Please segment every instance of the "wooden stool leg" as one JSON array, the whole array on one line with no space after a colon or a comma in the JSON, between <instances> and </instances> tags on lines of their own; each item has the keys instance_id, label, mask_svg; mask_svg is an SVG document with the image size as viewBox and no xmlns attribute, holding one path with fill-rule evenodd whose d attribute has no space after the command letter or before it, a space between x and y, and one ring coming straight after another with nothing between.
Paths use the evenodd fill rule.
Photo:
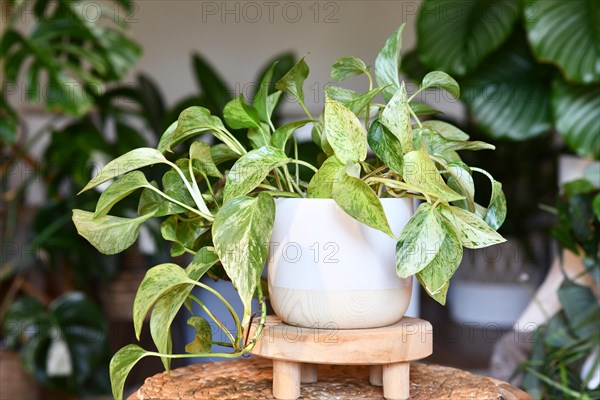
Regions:
<instances>
[{"instance_id":1,"label":"wooden stool leg","mask_svg":"<svg viewBox=\"0 0 600 400\"><path fill-rule=\"evenodd\" d=\"M383 386L382 374L383 370L383 366L381 365L372 365L370 368L370 376L369 381L371 385L376 386Z\"/></svg>"},{"instance_id":2,"label":"wooden stool leg","mask_svg":"<svg viewBox=\"0 0 600 400\"><path fill-rule=\"evenodd\" d=\"M273 360L273 395L276 399L287 400L297 400L300 396L300 389L301 367L300 363L281 360Z\"/></svg>"},{"instance_id":3,"label":"wooden stool leg","mask_svg":"<svg viewBox=\"0 0 600 400\"><path fill-rule=\"evenodd\" d=\"M303 363L301 367L301 383L316 383L318 380L317 370L317 366L318 365L314 364Z\"/></svg>"},{"instance_id":4,"label":"wooden stool leg","mask_svg":"<svg viewBox=\"0 0 600 400\"><path fill-rule=\"evenodd\" d=\"M410 386L409 374L410 364L406 362L407 363L397 363L384 365L382 374L384 397L388 400L405 400L409 398Z\"/></svg>"}]
</instances>

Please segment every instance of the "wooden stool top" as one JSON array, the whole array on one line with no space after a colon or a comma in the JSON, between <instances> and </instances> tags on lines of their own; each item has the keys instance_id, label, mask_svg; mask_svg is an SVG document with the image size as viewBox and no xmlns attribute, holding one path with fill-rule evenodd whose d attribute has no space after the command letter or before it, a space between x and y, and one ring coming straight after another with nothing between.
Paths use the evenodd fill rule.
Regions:
<instances>
[{"instance_id":1,"label":"wooden stool top","mask_svg":"<svg viewBox=\"0 0 600 400\"><path fill-rule=\"evenodd\" d=\"M330 326L326 329L297 327L285 324L275 316L269 316L261 338L255 346L252 353L263 357L307 363L353 365L377 365L416 360L429 356L432 352L432 327L430 323L424 320L406 317L396 324L379 328L342 330ZM253 337L257 324L253 324L249 337Z\"/></svg>"},{"instance_id":2,"label":"wooden stool top","mask_svg":"<svg viewBox=\"0 0 600 400\"><path fill-rule=\"evenodd\" d=\"M213 363L203 363L172 370L170 375L161 373L147 379L145 383L129 400L155 399L168 400L217 399L221 400L246 399L272 399L272 365L270 360L257 357ZM416 363L412 363L410 374L410 400L434 400L438 399L455 400L530 400L527 394L505 383L452 368ZM382 387L369 385L369 366L341 366L319 365L319 379L317 383L303 385L301 391L302 399L331 399L364 398L373 399L382 398Z\"/></svg>"}]
</instances>

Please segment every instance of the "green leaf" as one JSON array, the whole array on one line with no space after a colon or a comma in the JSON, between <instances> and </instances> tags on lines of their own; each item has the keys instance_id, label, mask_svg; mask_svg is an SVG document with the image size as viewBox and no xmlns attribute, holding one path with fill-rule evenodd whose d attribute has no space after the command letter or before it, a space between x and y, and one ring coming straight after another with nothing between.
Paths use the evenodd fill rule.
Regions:
<instances>
[{"instance_id":1,"label":"green leaf","mask_svg":"<svg viewBox=\"0 0 600 400\"><path fill-rule=\"evenodd\" d=\"M427 266L433 259L439 250L442 243L445 239L446 231L442 225L437 211L431 207L429 203L422 203L403 229L399 237L396 248L396 268L398 276L405 278L416 274Z\"/></svg>"},{"instance_id":2,"label":"green leaf","mask_svg":"<svg viewBox=\"0 0 600 400\"><path fill-rule=\"evenodd\" d=\"M378 158L391 168L394 171L400 174L403 172L402 165L403 152L399 140L392 134L376 119L371 125L367 136L368 144Z\"/></svg>"},{"instance_id":3,"label":"green leaf","mask_svg":"<svg viewBox=\"0 0 600 400\"><path fill-rule=\"evenodd\" d=\"M144 320L148 312L158 299L177 286L193 283L183 269L177 265L172 263L166 263L155 266L147 271L139 287L135 297L133 309L133 318L135 333L139 341Z\"/></svg>"},{"instance_id":4,"label":"green leaf","mask_svg":"<svg viewBox=\"0 0 600 400\"><path fill-rule=\"evenodd\" d=\"M492 192L489 205L486 212L484 220L489 226L495 230L498 230L502 225L506 217L507 209L506 203L506 199L502 189L502 185L500 182L493 180L492 183Z\"/></svg>"},{"instance_id":5,"label":"green leaf","mask_svg":"<svg viewBox=\"0 0 600 400\"><path fill-rule=\"evenodd\" d=\"M360 59L356 57L352 56L346 56L340 58L335 61L331 69L331 74L330 72L331 79L335 82L339 82L351 76L363 74L368 74L368 69L364 62Z\"/></svg>"},{"instance_id":6,"label":"green leaf","mask_svg":"<svg viewBox=\"0 0 600 400\"><path fill-rule=\"evenodd\" d=\"M340 207L349 215L358 221L366 225L383 232L395 239L395 237L389 226L385 212L377 195L365 182L346 173L339 173L333 181L332 188L332 197Z\"/></svg>"},{"instance_id":7,"label":"green leaf","mask_svg":"<svg viewBox=\"0 0 600 400\"><path fill-rule=\"evenodd\" d=\"M427 104L416 102L412 102L408 104L412 110L417 116L424 115L429 115L441 113L443 114L442 112L427 105Z\"/></svg>"},{"instance_id":8,"label":"green leaf","mask_svg":"<svg viewBox=\"0 0 600 400\"><path fill-rule=\"evenodd\" d=\"M435 87L443 89L450 93L454 98L458 98L460 95L460 88L458 83L449 75L444 72L440 71L431 71L423 78L421 86L423 90L424 89Z\"/></svg>"},{"instance_id":9,"label":"green leaf","mask_svg":"<svg viewBox=\"0 0 600 400\"><path fill-rule=\"evenodd\" d=\"M93 218L105 216L116 203L135 191L141 188L146 188L150 187L150 184L143 173L138 171L134 171L124 175L106 188L99 198Z\"/></svg>"},{"instance_id":10,"label":"green leaf","mask_svg":"<svg viewBox=\"0 0 600 400\"><path fill-rule=\"evenodd\" d=\"M558 291L558 296L572 331L580 338L585 338L598 332L597 327L597 318L599 305L598 301L589 287L579 285L567 279L565 279Z\"/></svg>"},{"instance_id":11,"label":"green leaf","mask_svg":"<svg viewBox=\"0 0 600 400\"><path fill-rule=\"evenodd\" d=\"M223 177L221 173L216 166L212 158L210 145L200 141L196 141L191 144L189 152L190 157L193 161L193 167L197 169L208 176L219 178Z\"/></svg>"},{"instance_id":12,"label":"green leaf","mask_svg":"<svg viewBox=\"0 0 600 400\"><path fill-rule=\"evenodd\" d=\"M400 83L398 74L400 66L400 53L402 46L402 34L405 24L402 24L385 42L376 59L375 64L375 75L378 86L384 87L382 95L386 101L390 100L400 88Z\"/></svg>"},{"instance_id":13,"label":"green leaf","mask_svg":"<svg viewBox=\"0 0 600 400\"><path fill-rule=\"evenodd\" d=\"M170 328L177 314L185 302L195 285L191 282L178 285L172 287L156 300L150 319L150 331L157 350L161 353L171 353L170 348ZM206 248L202 248L197 253L190 264L185 270L186 274L191 281L197 281L218 261L218 257L213 251ZM170 369L170 359L166 358L161 358L166 370Z\"/></svg>"},{"instance_id":14,"label":"green leaf","mask_svg":"<svg viewBox=\"0 0 600 400\"><path fill-rule=\"evenodd\" d=\"M463 89L462 98L476 123L488 136L495 138L507 138L515 140L524 140L541 134L548 131L552 125L550 103L550 83L552 79L552 70L547 66L539 64L532 55L522 34L519 29L508 42L484 61L468 78L461 82Z\"/></svg>"},{"instance_id":15,"label":"green leaf","mask_svg":"<svg viewBox=\"0 0 600 400\"><path fill-rule=\"evenodd\" d=\"M257 112L259 119L264 122L270 123L271 119L271 115L273 110L273 106L269 100L269 93L271 85L271 82L274 70L278 63L278 60L270 66L264 74L260 83L260 85L253 100L253 106Z\"/></svg>"},{"instance_id":16,"label":"green leaf","mask_svg":"<svg viewBox=\"0 0 600 400\"><path fill-rule=\"evenodd\" d=\"M322 164L317 173L314 174L309 184L307 191L307 198L332 198L332 188L333 184L338 178L339 173L345 170L345 166L338 160L336 156L331 156Z\"/></svg>"},{"instance_id":17,"label":"green leaf","mask_svg":"<svg viewBox=\"0 0 600 400\"><path fill-rule=\"evenodd\" d=\"M255 198L245 197L237 197L225 204L216 215L212 228L215 250L219 257L227 274L236 288L244 306L244 322L248 322L251 306L252 297L260 281L261 274L268 254L268 242L271 236L275 213L275 204L273 199L269 194L262 192Z\"/></svg>"},{"instance_id":18,"label":"green leaf","mask_svg":"<svg viewBox=\"0 0 600 400\"><path fill-rule=\"evenodd\" d=\"M214 160L215 165L219 165L227 161L233 160L239 158L239 154L232 150L225 144L220 143L211 146L211 155L213 162Z\"/></svg>"},{"instance_id":19,"label":"green leaf","mask_svg":"<svg viewBox=\"0 0 600 400\"><path fill-rule=\"evenodd\" d=\"M309 73L309 68L303 58L298 61L291 70L286 73L276 84L276 89L288 93L301 102L304 101L303 85Z\"/></svg>"},{"instance_id":20,"label":"green leaf","mask_svg":"<svg viewBox=\"0 0 600 400\"><path fill-rule=\"evenodd\" d=\"M474 70L486 56L494 51L507 39L520 15L519 3L512 0L504 0L468 1L456 2L452 0L424 0L419 13L417 24L418 39L418 51L421 61L433 69L445 71L451 75L463 76Z\"/></svg>"},{"instance_id":21,"label":"green leaf","mask_svg":"<svg viewBox=\"0 0 600 400\"><path fill-rule=\"evenodd\" d=\"M220 112L231 99L231 94L232 92L223 79L200 54L196 53L192 55L192 62L194 77L202 95L207 101L211 106L213 114Z\"/></svg>"},{"instance_id":22,"label":"green leaf","mask_svg":"<svg viewBox=\"0 0 600 400\"><path fill-rule=\"evenodd\" d=\"M157 149L162 153L166 151L171 151L172 147L186 140L208 131L211 131L213 135L233 149L236 147L230 145L228 138L221 133L225 130L222 122L218 117L211 115L208 109L201 107L194 106L186 109L180 113L175 129L171 131L170 127L160 139Z\"/></svg>"},{"instance_id":23,"label":"green leaf","mask_svg":"<svg viewBox=\"0 0 600 400\"><path fill-rule=\"evenodd\" d=\"M103 167L100 171L79 193L84 192L119 176L146 166L162 163L168 163L167 159L158 150L151 148L137 148L113 160Z\"/></svg>"},{"instance_id":24,"label":"green leaf","mask_svg":"<svg viewBox=\"0 0 600 400\"><path fill-rule=\"evenodd\" d=\"M351 162L364 161L367 154L367 142L366 133L361 123L354 113L337 101L327 97L324 112L324 133L327 140L333 149L338 159L344 164Z\"/></svg>"},{"instance_id":25,"label":"green leaf","mask_svg":"<svg viewBox=\"0 0 600 400\"><path fill-rule=\"evenodd\" d=\"M241 94L229 102L228 102L223 111L223 115L226 122L232 129L255 128L259 128L259 119L257 110L253 107L245 103L243 96Z\"/></svg>"},{"instance_id":26,"label":"green leaf","mask_svg":"<svg viewBox=\"0 0 600 400\"><path fill-rule=\"evenodd\" d=\"M472 210L475 210L475 205L474 201L475 191L474 181L469 167L465 164L461 162L450 162L446 169L449 175L450 175L447 181L449 187L464 196L466 200L457 202L461 208Z\"/></svg>"},{"instance_id":27,"label":"green leaf","mask_svg":"<svg viewBox=\"0 0 600 400\"><path fill-rule=\"evenodd\" d=\"M81 210L74 209L72 218L79 234L87 240L100 252L107 255L116 254L130 247L136 240L142 223L154 215L152 214L146 214L134 219L121 218L108 215L96 218L93 217L93 213Z\"/></svg>"},{"instance_id":28,"label":"green leaf","mask_svg":"<svg viewBox=\"0 0 600 400\"><path fill-rule=\"evenodd\" d=\"M597 194L594 198L592 202L592 205L594 213L596 217L596 218L600 220L600 194Z\"/></svg>"},{"instance_id":29,"label":"green leaf","mask_svg":"<svg viewBox=\"0 0 600 400\"><path fill-rule=\"evenodd\" d=\"M461 141L466 141L469 139L469 135L453 125L443 121L429 120L423 122L422 125L424 128L428 128L437 132L446 139L450 140Z\"/></svg>"},{"instance_id":30,"label":"green leaf","mask_svg":"<svg viewBox=\"0 0 600 400\"><path fill-rule=\"evenodd\" d=\"M412 130L409 106L407 100L407 95L404 83L404 81L400 88L386 106L381 114L380 121L387 128L397 137L405 153L413 150L412 135Z\"/></svg>"},{"instance_id":31,"label":"green leaf","mask_svg":"<svg viewBox=\"0 0 600 400\"><path fill-rule=\"evenodd\" d=\"M294 131L313 121L310 120L301 120L288 123L278 128L273 134L271 138L271 146L280 149L284 149L287 142L292 135Z\"/></svg>"},{"instance_id":32,"label":"green leaf","mask_svg":"<svg viewBox=\"0 0 600 400\"><path fill-rule=\"evenodd\" d=\"M137 362L149 354L149 353L139 346L134 344L130 344L122 348L112 357L109 369L113 396L117 400L123 400L123 391L126 378L131 370Z\"/></svg>"},{"instance_id":33,"label":"green leaf","mask_svg":"<svg viewBox=\"0 0 600 400\"><path fill-rule=\"evenodd\" d=\"M269 146L265 146L247 153L237 161L227 175L227 179L224 190L224 202L226 203L235 197L244 195L250 192L260 184L272 170L289 162L289 159L282 150Z\"/></svg>"},{"instance_id":34,"label":"green leaf","mask_svg":"<svg viewBox=\"0 0 600 400\"><path fill-rule=\"evenodd\" d=\"M193 316L187 319L187 324L192 327L193 327L196 333L194 339L184 347L187 353L206 353L210 352L212 339L212 330L211 326L206 319L197 316Z\"/></svg>"},{"instance_id":35,"label":"green leaf","mask_svg":"<svg viewBox=\"0 0 600 400\"><path fill-rule=\"evenodd\" d=\"M373 89L350 100L342 103L346 107L352 111L355 115L361 115L366 108L378 94L382 92L383 88L379 87ZM374 116L374 113L370 114Z\"/></svg>"},{"instance_id":36,"label":"green leaf","mask_svg":"<svg viewBox=\"0 0 600 400\"><path fill-rule=\"evenodd\" d=\"M340 86L328 85L325 88L327 96L343 104L347 103L354 100L360 96L358 93L350 89L345 88Z\"/></svg>"},{"instance_id":37,"label":"green leaf","mask_svg":"<svg viewBox=\"0 0 600 400\"><path fill-rule=\"evenodd\" d=\"M457 207L440 205L439 208L442 216L445 217L456 235L462 246L472 249L483 248L507 241L494 230L483 220L474 214L470 212Z\"/></svg>"},{"instance_id":38,"label":"green leaf","mask_svg":"<svg viewBox=\"0 0 600 400\"><path fill-rule=\"evenodd\" d=\"M160 230L163 238L168 241L172 241L173 245L171 249L171 256L178 256L184 254L186 248L193 250L194 244L200 235L205 232L207 228L194 221L182 221L176 216L171 216L161 223Z\"/></svg>"},{"instance_id":39,"label":"green leaf","mask_svg":"<svg viewBox=\"0 0 600 400\"><path fill-rule=\"evenodd\" d=\"M439 249L433 258L427 266L417 273L417 277L419 281L429 295L444 306L450 279L459 266L462 259L462 247L454 232L450 228L443 224L445 232L444 240L438 244Z\"/></svg>"},{"instance_id":40,"label":"green leaf","mask_svg":"<svg viewBox=\"0 0 600 400\"><path fill-rule=\"evenodd\" d=\"M432 160L429 156L425 148L421 147L420 149L405 154L403 164L403 177L406 182L418 188L423 193L437 198L444 202L450 202L464 199L464 197L452 190L446 185Z\"/></svg>"},{"instance_id":41,"label":"green leaf","mask_svg":"<svg viewBox=\"0 0 600 400\"><path fill-rule=\"evenodd\" d=\"M569 147L583 157L589 157L600 158L600 121L597 114L600 107L600 85L580 86L568 84L556 79L552 89L552 106L557 130L565 140Z\"/></svg>"},{"instance_id":42,"label":"green leaf","mask_svg":"<svg viewBox=\"0 0 600 400\"><path fill-rule=\"evenodd\" d=\"M544 62L549 62L557 65L569 81L588 84L594 82L600 82L600 41L598 37L598 26L600 22L600 5L595 0L575 0L571 1L551 0L527 0L525 8L525 23L527 30L529 42L538 59Z\"/></svg>"}]
</instances>

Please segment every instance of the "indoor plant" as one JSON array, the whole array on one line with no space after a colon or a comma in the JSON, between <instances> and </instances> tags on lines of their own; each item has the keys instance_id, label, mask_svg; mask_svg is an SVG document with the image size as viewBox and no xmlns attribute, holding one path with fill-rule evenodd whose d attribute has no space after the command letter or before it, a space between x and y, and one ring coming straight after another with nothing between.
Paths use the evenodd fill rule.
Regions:
<instances>
[{"instance_id":1,"label":"indoor plant","mask_svg":"<svg viewBox=\"0 0 600 400\"><path fill-rule=\"evenodd\" d=\"M167 369L171 358L207 356L213 339L209 322L193 315L187 322L197 330L196 339L185 347L189 354L171 354L169 327L179 309L185 305L189 310L191 301L204 305L189 292L198 285L228 304L220 294L197 280L219 262L235 286L245 307L242 319L232 312L237 329L235 337L219 319L213 318L230 342L231 353L211 354L228 358L239 356L252 348L265 323L266 307L261 281L261 275L267 258L276 209L274 198L305 198L332 199L344 212L362 224L384 233L396 242L396 272L402 279L416 274L428 293L443 304L449 281L461 259L462 247L479 248L504 241L495 231L504 220L506 210L501 185L483 170L467 167L457 154L458 150L494 149L490 144L468 141L467 135L451 125L437 121L419 121L419 115L435 113L431 108L411 101L417 93L428 88L439 87L458 97L459 85L444 72L433 72L424 77L419 91L409 97L398 76L402 26L385 43L375 62L376 89L368 66L357 57L342 57L332 66L331 77L336 81L355 75L367 75L370 90L362 94L336 87L328 88L323 117L315 120L305 107L302 87L309 69L303 58L275 85L276 91L270 92L271 72L267 73L250 106L241 95L225 105L222 115L230 129L247 129L251 150L244 147L220 120L203 107L189 107L164 133L157 148L140 148L127 153L104 166L82 191L87 191L118 177L101 195L94 212L74 210L73 220L80 234L105 254L119 253L133 244L143 223L152 217L166 217L161 226L162 238L173 243L173 254L191 253L194 258L185 269L172 263L162 264L150 269L139 288L134 305L134 324L138 338L145 317L151 307L150 331L158 351L151 352L134 345L126 346L115 355L111 363L111 378L115 397L121 398L125 378L135 363L145 356L161 356ZM400 232L392 232L380 198L419 198L422 203ZM313 139L324 152L322 165L313 165L299 158L294 131L307 124L313 124ZM306 113L308 118L274 128L270 113L284 93L294 98ZM124 218L107 215L114 204L141 188L137 218ZM489 205L484 207L474 202L473 172L483 173L491 179L492 193ZM220 142L211 146L201 141L188 143L181 158L171 162L165 155L174 151L180 143L209 132ZM252 319L251 302L255 292L261 303L260 319L255 338L245 338L243 332ZM166 167L161 186L148 180L138 169L149 166ZM367 159L369 145L375 155ZM386 104L375 101L380 93Z\"/></svg>"}]
</instances>

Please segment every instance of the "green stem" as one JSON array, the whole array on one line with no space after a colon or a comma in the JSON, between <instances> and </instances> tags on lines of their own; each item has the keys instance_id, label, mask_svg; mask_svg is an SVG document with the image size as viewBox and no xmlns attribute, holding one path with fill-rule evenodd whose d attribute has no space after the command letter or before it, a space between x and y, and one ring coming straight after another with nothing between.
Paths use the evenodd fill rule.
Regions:
<instances>
[{"instance_id":1,"label":"green stem","mask_svg":"<svg viewBox=\"0 0 600 400\"><path fill-rule=\"evenodd\" d=\"M174 169L176 170L186 187L188 191L191 195L194 200L199 211L206 215L208 220L212 221L215 220L211 213L208 209L201 195L194 190L190 185L185 176L179 167L174 163L167 161L166 163Z\"/></svg>"},{"instance_id":2,"label":"green stem","mask_svg":"<svg viewBox=\"0 0 600 400\"><path fill-rule=\"evenodd\" d=\"M280 191L269 191L265 193L267 193L272 196L275 197L284 197L297 198L301 198L303 197L299 194L294 192Z\"/></svg>"},{"instance_id":3,"label":"green stem","mask_svg":"<svg viewBox=\"0 0 600 400\"><path fill-rule=\"evenodd\" d=\"M427 194L422 192L419 188L408 183L380 177L371 177L365 180L368 185L372 182L381 183L391 187L414 192L421 193L426 197L428 203L431 203L431 199Z\"/></svg>"},{"instance_id":4,"label":"green stem","mask_svg":"<svg viewBox=\"0 0 600 400\"><path fill-rule=\"evenodd\" d=\"M225 138L221 138L224 142L226 144L233 150L240 155L243 155L247 153L246 149L242 146L240 142L233 136L233 134L226 129L222 130L218 131L223 134L231 143L227 143L227 141L223 140Z\"/></svg>"},{"instance_id":5,"label":"green stem","mask_svg":"<svg viewBox=\"0 0 600 400\"><path fill-rule=\"evenodd\" d=\"M187 295L201 307L204 311L219 327L222 331L226 334L234 348L237 349L237 344L232 334L218 318L208 309L204 303L195 296L191 294Z\"/></svg>"},{"instance_id":6,"label":"green stem","mask_svg":"<svg viewBox=\"0 0 600 400\"><path fill-rule=\"evenodd\" d=\"M318 171L318 169L309 163L306 162L302 160L295 159L291 159L290 162L305 166L306 167L310 169L314 172L317 173Z\"/></svg>"},{"instance_id":7,"label":"green stem","mask_svg":"<svg viewBox=\"0 0 600 400\"><path fill-rule=\"evenodd\" d=\"M420 129L421 127L422 129L422 125L419 119L410 106L407 105L408 108L411 115L415 120Z\"/></svg>"},{"instance_id":8,"label":"green stem","mask_svg":"<svg viewBox=\"0 0 600 400\"><path fill-rule=\"evenodd\" d=\"M216 196L206 174L203 172L201 172L202 175L207 185L207 188L209 192L212 197L212 199L217 208L219 208L219 206L216 199Z\"/></svg>"},{"instance_id":9,"label":"green stem","mask_svg":"<svg viewBox=\"0 0 600 400\"><path fill-rule=\"evenodd\" d=\"M294 159L298 160L298 155L299 153L298 148L298 144L296 138L292 134L292 138L294 146ZM295 166L295 172L296 184L299 184L299 166L297 163Z\"/></svg>"},{"instance_id":10,"label":"green stem","mask_svg":"<svg viewBox=\"0 0 600 400\"><path fill-rule=\"evenodd\" d=\"M179 205L184 208L210 221L214 220L214 217L206 215L200 211L193 208L167 195L155 187L151 185L149 186L147 186L147 187L163 197L167 200L174 203Z\"/></svg>"},{"instance_id":11,"label":"green stem","mask_svg":"<svg viewBox=\"0 0 600 400\"><path fill-rule=\"evenodd\" d=\"M213 288L201 282L195 281L194 280L194 284L208 291L218 298L227 308L231 315L236 325L237 330L236 335L236 343L238 342L241 336L243 328L238 316L236 312L228 301L217 291Z\"/></svg>"}]
</instances>

